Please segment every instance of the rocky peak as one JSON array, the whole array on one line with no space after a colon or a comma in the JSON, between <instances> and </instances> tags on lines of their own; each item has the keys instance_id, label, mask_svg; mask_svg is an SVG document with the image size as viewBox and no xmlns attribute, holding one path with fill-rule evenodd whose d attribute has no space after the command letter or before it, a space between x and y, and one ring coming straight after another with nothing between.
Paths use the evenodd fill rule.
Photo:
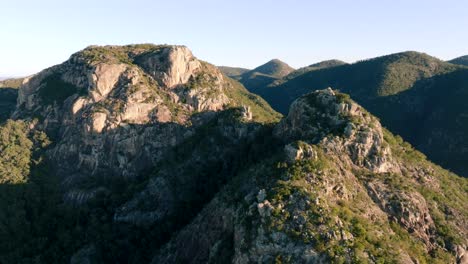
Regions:
<instances>
[{"instance_id":1,"label":"rocky peak","mask_svg":"<svg viewBox=\"0 0 468 264\"><path fill-rule=\"evenodd\" d=\"M355 165L364 167L376 172L386 172L398 169L392 164L390 150L384 143L382 127L376 118L372 116L365 110L346 95L334 91L330 88L326 89L313 92L297 99L291 106L288 116L277 125L274 132L277 137L287 141L302 140L306 140L313 143L319 143L324 145L331 151L338 153L342 152L347 153L349 157Z\"/></svg>"},{"instance_id":2,"label":"rocky peak","mask_svg":"<svg viewBox=\"0 0 468 264\"><path fill-rule=\"evenodd\" d=\"M276 149L272 143L267 149L276 154L266 155L264 160L255 164L227 185L192 222L175 235L155 256L152 263L188 262L194 259L198 262L211 262L213 256L223 255L229 258L222 262L243 263L272 263L284 260L293 263L353 263L358 262L433 263L463 263L466 259L466 226L463 216L456 218L465 209L462 197L460 206L445 202L444 188L436 187L438 181L454 188L451 192L463 193L457 184L446 178L442 169L419 158L409 145L398 143L396 139L380 125L379 121L347 96L328 88L302 96L293 103L287 116L273 129L274 136L281 141ZM452 220L443 220L444 211L451 211ZM453 195L449 194L446 199L458 199ZM225 247L225 241L234 241ZM452 231L441 231L441 227Z\"/></svg>"},{"instance_id":3,"label":"rocky peak","mask_svg":"<svg viewBox=\"0 0 468 264\"><path fill-rule=\"evenodd\" d=\"M242 87L236 86L232 80L228 80L215 66L197 59L187 47L181 46L143 44L123 46L91 46L74 54L64 63L54 66L26 79L20 88L14 118L37 119L35 126L46 131L55 143L54 148L50 150L50 157L56 161L58 172L64 175L72 175L66 177L67 189L72 189L92 176L116 175L131 178L155 165L165 152L191 136L198 127L202 126L218 113L229 108L244 106L244 122L256 122L256 117L272 110L263 107ZM81 190L72 190L68 193L71 200L86 198L95 194L98 189L85 192Z\"/></svg>"},{"instance_id":4,"label":"rocky peak","mask_svg":"<svg viewBox=\"0 0 468 264\"><path fill-rule=\"evenodd\" d=\"M216 67L200 61L196 59L188 48L184 46L132 45L128 46L91 46L77 53L73 54L69 60L60 65L54 66L26 79L19 91L18 109L14 116L28 115L32 111L50 120L54 114L54 123L61 123L60 119L73 119L75 115L84 116L78 111L93 112L102 112L108 116L106 123L113 127L122 123L147 123L153 120L161 122L174 121L179 122L185 120L190 111L219 110L229 103L229 99L223 94L224 84L222 75ZM179 108L179 117L168 109ZM103 122L102 114L99 114L99 123Z\"/></svg>"}]
</instances>

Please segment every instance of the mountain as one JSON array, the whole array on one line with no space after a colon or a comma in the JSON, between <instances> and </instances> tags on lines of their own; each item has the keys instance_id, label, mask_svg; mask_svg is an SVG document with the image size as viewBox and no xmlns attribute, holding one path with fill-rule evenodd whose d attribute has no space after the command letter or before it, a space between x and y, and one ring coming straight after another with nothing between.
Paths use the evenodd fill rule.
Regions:
<instances>
[{"instance_id":1,"label":"mountain","mask_svg":"<svg viewBox=\"0 0 468 264\"><path fill-rule=\"evenodd\" d=\"M236 67L222 66L218 66L219 70L229 77L237 80L239 79L241 75L251 70L248 70L250 69Z\"/></svg>"},{"instance_id":2,"label":"mountain","mask_svg":"<svg viewBox=\"0 0 468 264\"><path fill-rule=\"evenodd\" d=\"M382 123L393 132L400 135L426 154L432 160L439 164L464 176L468 176L468 145L465 140L468 136L468 127L466 127L465 117L468 113L465 107L465 103L468 98L468 85L465 80L468 76L468 71L464 68L438 59L422 53L410 52L403 52L346 65L308 72L273 87L264 88L255 91L264 98L279 112L286 113L289 106L297 97L310 91L331 86L349 94L367 109L381 119Z\"/></svg>"},{"instance_id":3,"label":"mountain","mask_svg":"<svg viewBox=\"0 0 468 264\"><path fill-rule=\"evenodd\" d=\"M239 151L252 147L252 142L262 130L262 125L277 121L282 116L275 112L259 97L249 93L242 85L222 74L215 66L199 60L185 46L175 46L143 44L124 46L92 46L74 54L67 61L25 79L19 90L16 108L11 117L17 121L8 121L2 136L12 135L10 144L9 138L3 139L8 148L21 154L6 156L4 171L8 172L14 157L32 166L13 178L6 173L0 175L11 191L3 193L8 197L2 204L5 214L0 215L2 224L0 234L1 240L9 243L0 246L0 263L27 262L30 255L46 263L64 263L77 258L89 248L96 248L103 261L113 263L144 262L149 250L154 250L166 241L169 236L193 217L242 164L249 160L255 161L255 157L239 155ZM160 189L156 193L143 191L150 186ZM6 208L12 204L17 207L11 214ZM139 200L145 196L151 203L142 204ZM15 138L22 138L21 145L15 146ZM23 211L29 212L28 220L21 217ZM24 235L17 230L25 227ZM10 237L13 231L19 236ZM146 238L154 241L148 244Z\"/></svg>"},{"instance_id":4,"label":"mountain","mask_svg":"<svg viewBox=\"0 0 468 264\"><path fill-rule=\"evenodd\" d=\"M348 63L339 60L333 59L332 60L320 61L322 62L315 63L305 67L300 68L292 72L285 76L284 77L283 79L288 80L292 79L307 72L308 72L321 69L329 68L344 65Z\"/></svg>"},{"instance_id":5,"label":"mountain","mask_svg":"<svg viewBox=\"0 0 468 264\"><path fill-rule=\"evenodd\" d=\"M343 94L338 94L329 89L302 96L293 103L287 117L274 127L272 135L281 142L270 146L270 154L261 161L247 167L214 198L191 223L174 236L154 257L152 263L282 263L358 263L362 262L423 263L452 263L456 260L443 247L459 249L458 262L466 261L465 248L456 244L466 240L466 218L467 180L456 176L425 160L424 156L399 138L382 128L377 119ZM452 212L456 221L449 220L442 208Z\"/></svg>"},{"instance_id":6,"label":"mountain","mask_svg":"<svg viewBox=\"0 0 468 264\"><path fill-rule=\"evenodd\" d=\"M74 54L66 61L25 79L18 92L17 104L10 118L0 128L0 263L279 263L380 262L403 263L465 263L467 259L468 181L433 164L407 143L385 130L377 119L345 94L329 89L314 92L296 99L285 118L273 111L264 100L248 92L241 84L221 73L218 68L196 58L186 46L142 44L122 46L92 46Z\"/></svg>"},{"instance_id":7,"label":"mountain","mask_svg":"<svg viewBox=\"0 0 468 264\"><path fill-rule=\"evenodd\" d=\"M450 63L459 65L468 66L468 55L466 56L464 56L458 57L447 62L451 62Z\"/></svg>"},{"instance_id":8,"label":"mountain","mask_svg":"<svg viewBox=\"0 0 468 264\"><path fill-rule=\"evenodd\" d=\"M232 76L237 80L243 84L249 91L253 91L259 88L267 86L275 81L280 79L285 76L294 71L294 69L287 64L277 59L274 59L260 66L259 66L252 70L245 72L238 76Z\"/></svg>"},{"instance_id":9,"label":"mountain","mask_svg":"<svg viewBox=\"0 0 468 264\"><path fill-rule=\"evenodd\" d=\"M15 109L18 90L17 90L21 84L24 78L18 78L16 79L8 79L0 80L0 124L4 122L11 114Z\"/></svg>"}]
</instances>

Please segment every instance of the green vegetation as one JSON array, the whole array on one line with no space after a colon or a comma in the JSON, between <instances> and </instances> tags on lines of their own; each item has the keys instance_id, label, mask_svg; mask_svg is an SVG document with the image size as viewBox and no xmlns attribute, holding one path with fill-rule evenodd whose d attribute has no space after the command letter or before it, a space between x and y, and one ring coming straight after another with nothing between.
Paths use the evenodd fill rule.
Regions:
<instances>
[{"instance_id":1,"label":"green vegetation","mask_svg":"<svg viewBox=\"0 0 468 264\"><path fill-rule=\"evenodd\" d=\"M466 105L466 97L468 93L468 71L465 67L442 61L426 54L414 52L402 52L344 65L310 71L269 87L265 87L253 91L261 96L277 111L286 114L291 103L300 96L314 90L332 87L350 95L356 101L381 120L382 124L387 127L394 133L400 135L435 162L463 176L468 176L468 167L466 150L468 146L466 140L468 129Z\"/></svg>"},{"instance_id":2,"label":"green vegetation","mask_svg":"<svg viewBox=\"0 0 468 264\"><path fill-rule=\"evenodd\" d=\"M330 68L347 64L347 63L344 62L339 60L327 60L325 61L319 62L296 70L287 75L276 83L274 84L276 85L280 84L297 77L308 72L309 72L322 69Z\"/></svg>"},{"instance_id":3,"label":"green vegetation","mask_svg":"<svg viewBox=\"0 0 468 264\"><path fill-rule=\"evenodd\" d=\"M458 57L447 62L451 62L450 63L459 65L468 66L468 56L460 56L462 57Z\"/></svg>"},{"instance_id":4,"label":"green vegetation","mask_svg":"<svg viewBox=\"0 0 468 264\"><path fill-rule=\"evenodd\" d=\"M0 81L0 88L12 88L16 89L20 87L24 79L25 78L11 78L13 79L8 79Z\"/></svg>"},{"instance_id":5,"label":"green vegetation","mask_svg":"<svg viewBox=\"0 0 468 264\"><path fill-rule=\"evenodd\" d=\"M274 59L252 70L251 72L255 72L271 76L278 78L285 76L291 72L295 70L287 64L277 59Z\"/></svg>"},{"instance_id":6,"label":"green vegetation","mask_svg":"<svg viewBox=\"0 0 468 264\"><path fill-rule=\"evenodd\" d=\"M27 182L27 178L30 169L31 149L33 145L32 141L30 140L25 132L27 129L27 124L21 121L15 122L10 120L0 128L0 153L3 153L0 157L0 184L15 184Z\"/></svg>"},{"instance_id":7,"label":"green vegetation","mask_svg":"<svg viewBox=\"0 0 468 264\"><path fill-rule=\"evenodd\" d=\"M279 121L282 115L276 112L260 97L253 94L249 92L238 82L232 79L228 79L229 86L225 88L224 92L231 100L231 104L238 107L241 106L249 106L253 114L253 120L258 122L267 123L274 123Z\"/></svg>"},{"instance_id":8,"label":"green vegetation","mask_svg":"<svg viewBox=\"0 0 468 264\"><path fill-rule=\"evenodd\" d=\"M276 186L272 188L271 200L276 209L272 213L269 224L270 232L278 231L287 233L294 240L298 239L304 243L313 245L318 252L327 255L332 263L345 263L347 259L352 259L352 263L371 263L371 261L378 263L399 263L401 258L399 249L403 249L413 258L423 263L445 263L453 261L453 257L445 251L440 249L435 250L432 256L427 253L423 244L394 222L388 222L384 219L372 221L361 216L368 204L367 198L363 196L358 196L351 201L341 200L334 202L321 197L322 193L320 186L316 186L306 178L314 177L314 181L320 181L332 174L330 163L319 156L318 161L299 161L287 169L288 180L278 180ZM297 204L304 203L300 201L306 201L309 206L298 214ZM307 220L300 229L294 223L298 217ZM284 204L283 208L277 205Z\"/></svg>"},{"instance_id":9,"label":"green vegetation","mask_svg":"<svg viewBox=\"0 0 468 264\"><path fill-rule=\"evenodd\" d=\"M319 100L316 93L302 97L306 111L310 107L318 111L302 112L308 125L294 129L313 129L320 137L331 135L330 140L321 143L314 137L288 142L273 135L273 131L281 116L259 97L251 94L237 81L226 78L227 82L218 89L206 89L206 98L213 98L223 93L230 99L228 109L214 113L201 112L193 113L194 126L174 122L151 124L162 128L162 138L171 140L173 135L184 135L184 141L174 146L159 148L154 169L130 179L104 173L85 177L78 175L56 175L51 162L44 155L51 145L47 135L31 128L30 123L10 120L0 126L0 255L0 263L68 263L72 255L85 247L96 248L95 263L150 263L154 255L163 250L168 241L181 238L181 245L193 244L193 238L204 237L191 249L214 258L223 256L230 261L239 242L242 253L261 248L261 254L272 250L271 263L297 263L293 252L280 251L285 245L314 251L331 263L399 263L408 257L419 263L453 263L455 257L447 250L466 241L463 221L468 218L467 196L468 181L430 163L424 156L401 138L384 129L384 145L391 149L392 157L398 164L392 173L374 173L357 164L346 149L352 144L340 138L348 122L359 123L364 132L375 126L374 119L363 109L366 118L342 116L343 123L337 122L335 109L329 101ZM119 99L109 98L94 104L93 111L123 112L126 97L144 89L146 102L164 102L176 119L190 113L184 105L177 104L167 91L159 88L155 80L142 73L140 83L131 83ZM408 194L422 195L434 222L434 247L429 246L402 222L403 202L411 203ZM145 56L153 55L163 46L134 45L122 47L89 47L82 54L90 64L103 62L136 63ZM388 58L388 69L379 69L387 80L416 79L436 73L405 66L421 54L406 53L397 55L394 61ZM54 74L44 79L39 94L43 102L61 104L72 95L82 91ZM116 140L139 140L141 133L154 133L150 124L134 125L114 129L115 134L102 135L104 152ZM183 92L212 86L217 81L206 63L202 62L202 73L191 78L187 85L174 88ZM384 90L374 90L380 96L401 92L411 84L388 81ZM93 191L96 195L81 204L73 204L68 194L86 195ZM133 218L127 222L116 220L120 210L128 210ZM352 103L348 94L336 93L337 103ZM291 147L302 150L302 157L297 160L291 159ZM250 107L254 120L243 119L244 107ZM177 247L175 254L184 254L185 247ZM205 208L220 213L214 218ZM90 144L96 143L98 135L92 135ZM431 59L426 58L417 63L422 65ZM392 71L394 66L408 72ZM198 231L187 236L186 229ZM332 71L347 66L334 66ZM136 224L132 221L141 221L146 224ZM313 70L319 72L331 69Z\"/></svg>"},{"instance_id":10,"label":"green vegetation","mask_svg":"<svg viewBox=\"0 0 468 264\"><path fill-rule=\"evenodd\" d=\"M430 212L436 226L437 234L440 238L438 242L441 247L450 248L451 245L461 243L464 239L458 230L455 215L464 219L468 219L468 206L466 202L468 191L468 180L451 173L428 161L424 155L405 142L398 136L394 136L386 130L384 130L384 140L390 144L393 155L403 162L413 166L417 166L426 171L429 175L424 178L413 179L409 179L403 175L392 175L383 181L390 186L394 190L412 189L417 191L424 196L428 204ZM429 183L437 179L438 185L433 185Z\"/></svg>"},{"instance_id":11,"label":"green vegetation","mask_svg":"<svg viewBox=\"0 0 468 264\"><path fill-rule=\"evenodd\" d=\"M72 254L88 243L93 243L101 251L110 253L99 259L107 263L113 263L131 258L122 251L121 246L127 248L129 252L136 251L140 244L135 242L135 246L128 249L128 241L137 240L147 243L146 237L159 237L155 234L138 228L132 230L127 227L111 225L114 209L131 197L134 192L141 191L142 186L118 178L108 179L106 183L101 179L94 179L94 184L101 183L106 185L110 192L99 196L89 204L76 207L63 203L63 195L59 183L61 179L54 174L44 154L50 144L46 134L36 130L29 130L27 122L10 120L0 127L0 150L2 154L0 161L0 263L68 263ZM148 262L149 259L134 259L134 263ZM127 237L126 242L121 241L122 237Z\"/></svg>"},{"instance_id":12,"label":"green vegetation","mask_svg":"<svg viewBox=\"0 0 468 264\"><path fill-rule=\"evenodd\" d=\"M163 48L168 46L166 45L142 44L134 44L136 45L116 46L90 46L76 54L78 56L84 58L87 63L91 65L95 65L99 63L117 63L132 64L137 61L143 56L150 53L159 52Z\"/></svg>"},{"instance_id":13,"label":"green vegetation","mask_svg":"<svg viewBox=\"0 0 468 264\"><path fill-rule=\"evenodd\" d=\"M378 97L392 95L409 89L419 80L455 71L459 68L455 65L441 61L425 54L414 52L403 52L358 62L353 64L347 64L339 66L310 71L289 80L274 87L266 87L255 91L271 104L274 109L282 113L286 113L290 104L293 100L301 95L317 89L323 89L329 87L348 93L357 101L367 108L366 99ZM438 65L434 68L432 65Z\"/></svg>"},{"instance_id":14,"label":"green vegetation","mask_svg":"<svg viewBox=\"0 0 468 264\"><path fill-rule=\"evenodd\" d=\"M18 90L13 88L0 88L0 124L1 124L8 119L15 108L18 94Z\"/></svg>"}]
</instances>

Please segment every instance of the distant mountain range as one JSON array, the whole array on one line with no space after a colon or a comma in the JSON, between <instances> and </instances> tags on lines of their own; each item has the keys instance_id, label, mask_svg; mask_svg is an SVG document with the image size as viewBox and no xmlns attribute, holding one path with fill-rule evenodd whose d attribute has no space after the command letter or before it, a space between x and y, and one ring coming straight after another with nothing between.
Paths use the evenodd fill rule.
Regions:
<instances>
[{"instance_id":1,"label":"distant mountain range","mask_svg":"<svg viewBox=\"0 0 468 264\"><path fill-rule=\"evenodd\" d=\"M468 98L468 68L453 63L462 64L466 56L447 62L438 59L423 53L410 51L375 58L350 64L339 62L332 63L330 67L326 67L319 69L297 71L267 86L253 87L245 84L251 91L260 95L276 110L286 114L290 105L297 97L314 90L332 87L349 94L354 99L380 118L383 124L393 132L400 135L426 154L432 160L462 175L468 176L468 109L466 105Z\"/></svg>"},{"instance_id":2,"label":"distant mountain range","mask_svg":"<svg viewBox=\"0 0 468 264\"><path fill-rule=\"evenodd\" d=\"M247 88L251 91L261 87L265 87L282 78L294 71L294 69L287 64L278 59L273 59L264 64L259 66L252 70L242 69L244 68L229 67L223 66L219 67L222 72L230 77L239 81Z\"/></svg>"}]
</instances>

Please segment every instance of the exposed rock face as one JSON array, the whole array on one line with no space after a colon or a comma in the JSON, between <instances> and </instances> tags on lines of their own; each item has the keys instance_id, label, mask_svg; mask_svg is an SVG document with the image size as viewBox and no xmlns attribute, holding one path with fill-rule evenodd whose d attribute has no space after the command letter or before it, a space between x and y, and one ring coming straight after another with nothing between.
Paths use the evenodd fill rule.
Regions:
<instances>
[{"instance_id":1,"label":"exposed rock face","mask_svg":"<svg viewBox=\"0 0 468 264\"><path fill-rule=\"evenodd\" d=\"M199 115L196 120L191 119L192 114L207 111L221 111L237 104L228 98L226 89L234 89L216 67L200 61L193 56L189 49L183 46L135 46L90 47L73 55L63 64L52 67L26 79L20 89L15 118L21 118L29 116L39 117L38 128L43 129L53 136L56 145L50 152L51 159L55 160L59 174L68 175L64 180L68 189L81 192L81 196L69 195L69 197L89 197L76 187L96 176L112 175L130 178L155 166L160 160L166 151L192 135L197 128L210 120L213 115Z\"/></svg>"},{"instance_id":2,"label":"exposed rock face","mask_svg":"<svg viewBox=\"0 0 468 264\"><path fill-rule=\"evenodd\" d=\"M98 102L107 97L114 87L122 74L128 67L124 64L98 64L92 75L92 83L96 86L91 89L91 96L94 102ZM70 82L74 82L71 79Z\"/></svg>"},{"instance_id":3,"label":"exposed rock face","mask_svg":"<svg viewBox=\"0 0 468 264\"><path fill-rule=\"evenodd\" d=\"M292 104L288 115L277 127L274 132L277 137L287 140L307 139L313 142L322 142L331 151L338 153L347 153L349 157L355 165L366 167L374 172L383 172L398 171L398 167L392 164L390 149L384 145L382 128L379 122L357 104L348 99L336 96L333 90L329 88L318 93L313 93L298 99Z\"/></svg>"},{"instance_id":4,"label":"exposed rock face","mask_svg":"<svg viewBox=\"0 0 468 264\"><path fill-rule=\"evenodd\" d=\"M399 222L403 227L422 240L430 248L434 247L435 225L430 213L426 201L422 195L416 192L410 192L400 191L395 193L395 191L389 190L388 186L380 182L372 182L367 185L369 193L373 200L397 222Z\"/></svg>"},{"instance_id":5,"label":"exposed rock face","mask_svg":"<svg viewBox=\"0 0 468 264\"><path fill-rule=\"evenodd\" d=\"M195 73L201 66L201 62L195 58L187 47L179 46L167 48L160 52L146 54L141 63L142 67L156 80L159 80L160 84L170 88L180 84L185 84Z\"/></svg>"},{"instance_id":6,"label":"exposed rock face","mask_svg":"<svg viewBox=\"0 0 468 264\"><path fill-rule=\"evenodd\" d=\"M304 144L287 144L284 149L286 156L287 159L289 163L292 163L298 160L300 160L305 158L310 159L314 159L318 158L316 153L310 145Z\"/></svg>"},{"instance_id":7,"label":"exposed rock face","mask_svg":"<svg viewBox=\"0 0 468 264\"><path fill-rule=\"evenodd\" d=\"M455 251L456 255L457 263L462 264L467 264L468 262L468 251L466 247L467 246L461 245L463 246L458 245L456 246L455 247Z\"/></svg>"}]
</instances>

